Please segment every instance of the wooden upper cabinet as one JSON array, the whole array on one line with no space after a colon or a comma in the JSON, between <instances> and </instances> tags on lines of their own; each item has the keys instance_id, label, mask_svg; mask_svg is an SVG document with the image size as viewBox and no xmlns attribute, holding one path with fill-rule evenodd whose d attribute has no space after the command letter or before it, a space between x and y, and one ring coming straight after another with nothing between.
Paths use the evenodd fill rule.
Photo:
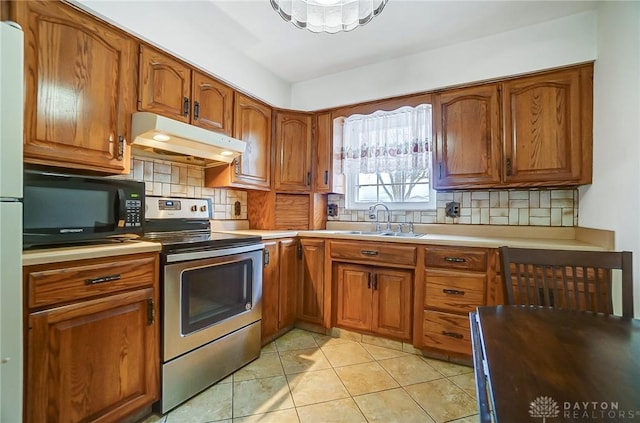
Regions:
<instances>
[{"instance_id":1,"label":"wooden upper cabinet","mask_svg":"<svg viewBox=\"0 0 640 423\"><path fill-rule=\"evenodd\" d=\"M60 2L28 2L12 3L13 19L23 27L25 40L25 109L24 162L110 173L125 173L129 171L130 152L126 142L130 134L131 113L135 106L135 42L123 33Z\"/></svg>"},{"instance_id":2,"label":"wooden upper cabinet","mask_svg":"<svg viewBox=\"0 0 640 423\"><path fill-rule=\"evenodd\" d=\"M244 153L228 166L218 166L205 169L205 186L210 187L226 187L245 188L261 190L269 190L271 186L271 133L272 111L270 107L251 98L236 92L234 102L234 112L233 137L245 141L247 145Z\"/></svg>"},{"instance_id":3,"label":"wooden upper cabinet","mask_svg":"<svg viewBox=\"0 0 640 423\"><path fill-rule=\"evenodd\" d=\"M142 111L152 112L206 129L231 135L232 131L233 90L215 79L193 69L181 62L162 52L144 45L140 45L139 62L139 86L138 109Z\"/></svg>"},{"instance_id":4,"label":"wooden upper cabinet","mask_svg":"<svg viewBox=\"0 0 640 423\"><path fill-rule=\"evenodd\" d=\"M312 162L311 158L312 146L312 115L304 113L284 112L277 112L275 122L276 126L275 133L276 138L274 180L274 189L284 191L311 191L311 170Z\"/></svg>"},{"instance_id":5,"label":"wooden upper cabinet","mask_svg":"<svg viewBox=\"0 0 640 423\"><path fill-rule=\"evenodd\" d=\"M558 185L572 185L591 182L591 126L583 127L583 123L591 121L592 67L561 71L507 81L503 85L504 151L505 156L504 179L507 183L527 182L532 185L554 183Z\"/></svg>"},{"instance_id":6,"label":"wooden upper cabinet","mask_svg":"<svg viewBox=\"0 0 640 423\"><path fill-rule=\"evenodd\" d=\"M315 166L314 191L321 193L344 193L344 176L342 172L342 142L341 131L333 131L334 124L331 113L327 112L314 115L314 130Z\"/></svg>"},{"instance_id":7,"label":"wooden upper cabinet","mask_svg":"<svg viewBox=\"0 0 640 423\"><path fill-rule=\"evenodd\" d=\"M138 106L139 110L156 113L184 122L190 122L190 113L191 68L161 52L140 44L139 63L139 91Z\"/></svg>"},{"instance_id":8,"label":"wooden upper cabinet","mask_svg":"<svg viewBox=\"0 0 640 423\"><path fill-rule=\"evenodd\" d=\"M447 91L435 96L434 108L435 136L434 187L438 189L489 186L500 183L500 169L499 165L501 156L498 84L489 84L475 87Z\"/></svg>"},{"instance_id":9,"label":"wooden upper cabinet","mask_svg":"<svg viewBox=\"0 0 640 423\"><path fill-rule=\"evenodd\" d=\"M232 131L233 89L200 72L193 71L192 84L193 116L192 123L197 126L214 131L222 132L231 137Z\"/></svg>"}]
</instances>

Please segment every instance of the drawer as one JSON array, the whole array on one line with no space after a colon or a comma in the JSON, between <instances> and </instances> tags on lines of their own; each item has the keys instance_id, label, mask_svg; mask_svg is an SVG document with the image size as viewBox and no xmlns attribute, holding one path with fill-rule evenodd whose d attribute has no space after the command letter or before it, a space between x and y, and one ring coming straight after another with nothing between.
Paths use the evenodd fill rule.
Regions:
<instances>
[{"instance_id":1,"label":"drawer","mask_svg":"<svg viewBox=\"0 0 640 423\"><path fill-rule=\"evenodd\" d=\"M32 270L26 269L25 276L28 293L28 308L35 308L76 301L134 288L153 285L157 270L157 255L138 255L119 260L114 259L88 260L79 261L63 264L37 266Z\"/></svg>"},{"instance_id":2,"label":"drawer","mask_svg":"<svg viewBox=\"0 0 640 423\"><path fill-rule=\"evenodd\" d=\"M475 310L477 306L485 305L486 275L469 273L463 274L451 272L428 269L425 272L425 279L424 302L425 307L431 307L461 313L467 313Z\"/></svg>"},{"instance_id":3,"label":"drawer","mask_svg":"<svg viewBox=\"0 0 640 423\"><path fill-rule=\"evenodd\" d=\"M384 243L368 242L355 242L331 241L331 257L335 259L356 260L360 261L364 260L393 265L399 265L416 266L416 260L417 248L409 246L392 245Z\"/></svg>"},{"instance_id":4,"label":"drawer","mask_svg":"<svg viewBox=\"0 0 640 423\"><path fill-rule=\"evenodd\" d=\"M468 355L472 355L472 348L469 321L469 317L425 310L423 320L423 343L424 347L434 348L449 352Z\"/></svg>"},{"instance_id":5,"label":"drawer","mask_svg":"<svg viewBox=\"0 0 640 423\"><path fill-rule=\"evenodd\" d=\"M483 249L465 248L435 247L427 247L425 250L425 267L437 267L453 269L476 271L484 272L487 268L487 250Z\"/></svg>"}]
</instances>

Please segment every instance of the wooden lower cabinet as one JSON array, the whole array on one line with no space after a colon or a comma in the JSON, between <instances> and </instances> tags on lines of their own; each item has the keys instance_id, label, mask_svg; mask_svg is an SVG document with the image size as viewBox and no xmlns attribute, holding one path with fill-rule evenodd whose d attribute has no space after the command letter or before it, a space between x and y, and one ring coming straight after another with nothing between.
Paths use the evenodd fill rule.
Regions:
<instances>
[{"instance_id":1,"label":"wooden lower cabinet","mask_svg":"<svg viewBox=\"0 0 640 423\"><path fill-rule=\"evenodd\" d=\"M325 291L324 274L325 242L321 239L301 239L300 242L302 253L302 260L299 296L299 303L298 319L314 324L324 325Z\"/></svg>"},{"instance_id":2,"label":"wooden lower cabinet","mask_svg":"<svg viewBox=\"0 0 640 423\"><path fill-rule=\"evenodd\" d=\"M263 344L269 342L281 330L295 323L297 315L297 302L299 275L298 240L292 238L270 240L265 242L265 260L263 274L263 282L261 336Z\"/></svg>"},{"instance_id":3,"label":"wooden lower cabinet","mask_svg":"<svg viewBox=\"0 0 640 423\"><path fill-rule=\"evenodd\" d=\"M85 260L63 264L25 267L24 278L27 291L25 295L28 300L40 289L36 281L42 277L70 283L65 291L78 292L80 300L69 298L58 299L45 293L41 297L50 304L45 307L29 309L26 319L26 361L25 414L27 422L118 422L149 406L159 398L159 337L157 273L157 254L142 254L120 259ZM116 282L110 289L107 277L114 281L136 279L134 290ZM81 287L76 284L79 279L88 282ZM93 297L85 298L92 289L96 292ZM135 264L127 267L130 258Z\"/></svg>"},{"instance_id":4,"label":"wooden lower cabinet","mask_svg":"<svg viewBox=\"0 0 640 423\"><path fill-rule=\"evenodd\" d=\"M472 353L468 313L487 303L488 280L495 269L494 257L488 249L479 248L439 247L426 247L425 252L425 260L424 283L421 288L421 299L417 299L423 307L421 318L422 329L415 336L414 344L417 348L435 350L439 353L470 357Z\"/></svg>"},{"instance_id":5,"label":"wooden lower cabinet","mask_svg":"<svg viewBox=\"0 0 640 423\"><path fill-rule=\"evenodd\" d=\"M402 340L411 340L411 299L413 272L405 269L395 269L346 263L337 263L334 267L336 296L335 321L336 326L369 332Z\"/></svg>"}]
</instances>

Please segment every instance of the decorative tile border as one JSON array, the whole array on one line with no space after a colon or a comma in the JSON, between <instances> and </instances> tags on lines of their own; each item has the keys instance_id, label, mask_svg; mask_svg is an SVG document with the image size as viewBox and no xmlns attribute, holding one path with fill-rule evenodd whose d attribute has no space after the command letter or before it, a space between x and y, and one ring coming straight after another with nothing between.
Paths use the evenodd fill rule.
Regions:
<instances>
[{"instance_id":1,"label":"decorative tile border","mask_svg":"<svg viewBox=\"0 0 640 423\"><path fill-rule=\"evenodd\" d=\"M131 173L124 178L145 182L145 195L193 198L210 198L213 205L213 218L219 220L247 220L247 193L243 191L221 188L210 188L204 187L204 171L203 167L174 162L134 156L131 165ZM236 216L234 212L235 204L238 200L241 205L240 215Z\"/></svg>"},{"instance_id":2,"label":"decorative tile border","mask_svg":"<svg viewBox=\"0 0 640 423\"><path fill-rule=\"evenodd\" d=\"M436 199L436 210L424 211L392 211L392 222L410 222L418 223L503 225L518 226L560 226L567 227L578 226L578 189L554 189L544 190L533 189L529 190L506 190L438 192ZM328 204L338 204L338 217L328 217L329 220L361 222L369 220L367 211L345 209L344 195L330 194L328 198ZM453 201L460 203L460 217L456 218L446 217L445 210L446 204Z\"/></svg>"}]
</instances>

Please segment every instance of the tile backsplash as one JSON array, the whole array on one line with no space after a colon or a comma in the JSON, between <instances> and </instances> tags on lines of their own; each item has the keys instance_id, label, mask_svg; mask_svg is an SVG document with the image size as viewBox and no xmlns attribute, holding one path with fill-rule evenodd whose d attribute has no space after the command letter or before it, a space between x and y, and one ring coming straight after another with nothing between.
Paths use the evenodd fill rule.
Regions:
<instances>
[{"instance_id":1,"label":"tile backsplash","mask_svg":"<svg viewBox=\"0 0 640 423\"><path fill-rule=\"evenodd\" d=\"M436 197L437 209L428 211L424 210L392 211L392 222L398 222L461 224L503 225L518 226L556 226L567 227L578 226L578 189L532 189L530 190L503 190L438 192ZM327 218L331 221L370 221L367 210L349 210L345 209L344 195L330 194L328 198L328 204L338 204L338 216ZM446 204L453 201L460 203L460 217L454 218L447 217L445 211ZM384 218L379 214L379 219Z\"/></svg>"},{"instance_id":2,"label":"tile backsplash","mask_svg":"<svg viewBox=\"0 0 640 423\"><path fill-rule=\"evenodd\" d=\"M217 220L247 220L247 193L243 191L221 188L210 188L204 187L204 168L197 166L137 156L133 156L131 166L131 173L124 178L145 182L145 195L180 197L203 198L210 198L213 206L213 218ZM240 201L241 207L240 215L234 215L234 204Z\"/></svg>"}]
</instances>

